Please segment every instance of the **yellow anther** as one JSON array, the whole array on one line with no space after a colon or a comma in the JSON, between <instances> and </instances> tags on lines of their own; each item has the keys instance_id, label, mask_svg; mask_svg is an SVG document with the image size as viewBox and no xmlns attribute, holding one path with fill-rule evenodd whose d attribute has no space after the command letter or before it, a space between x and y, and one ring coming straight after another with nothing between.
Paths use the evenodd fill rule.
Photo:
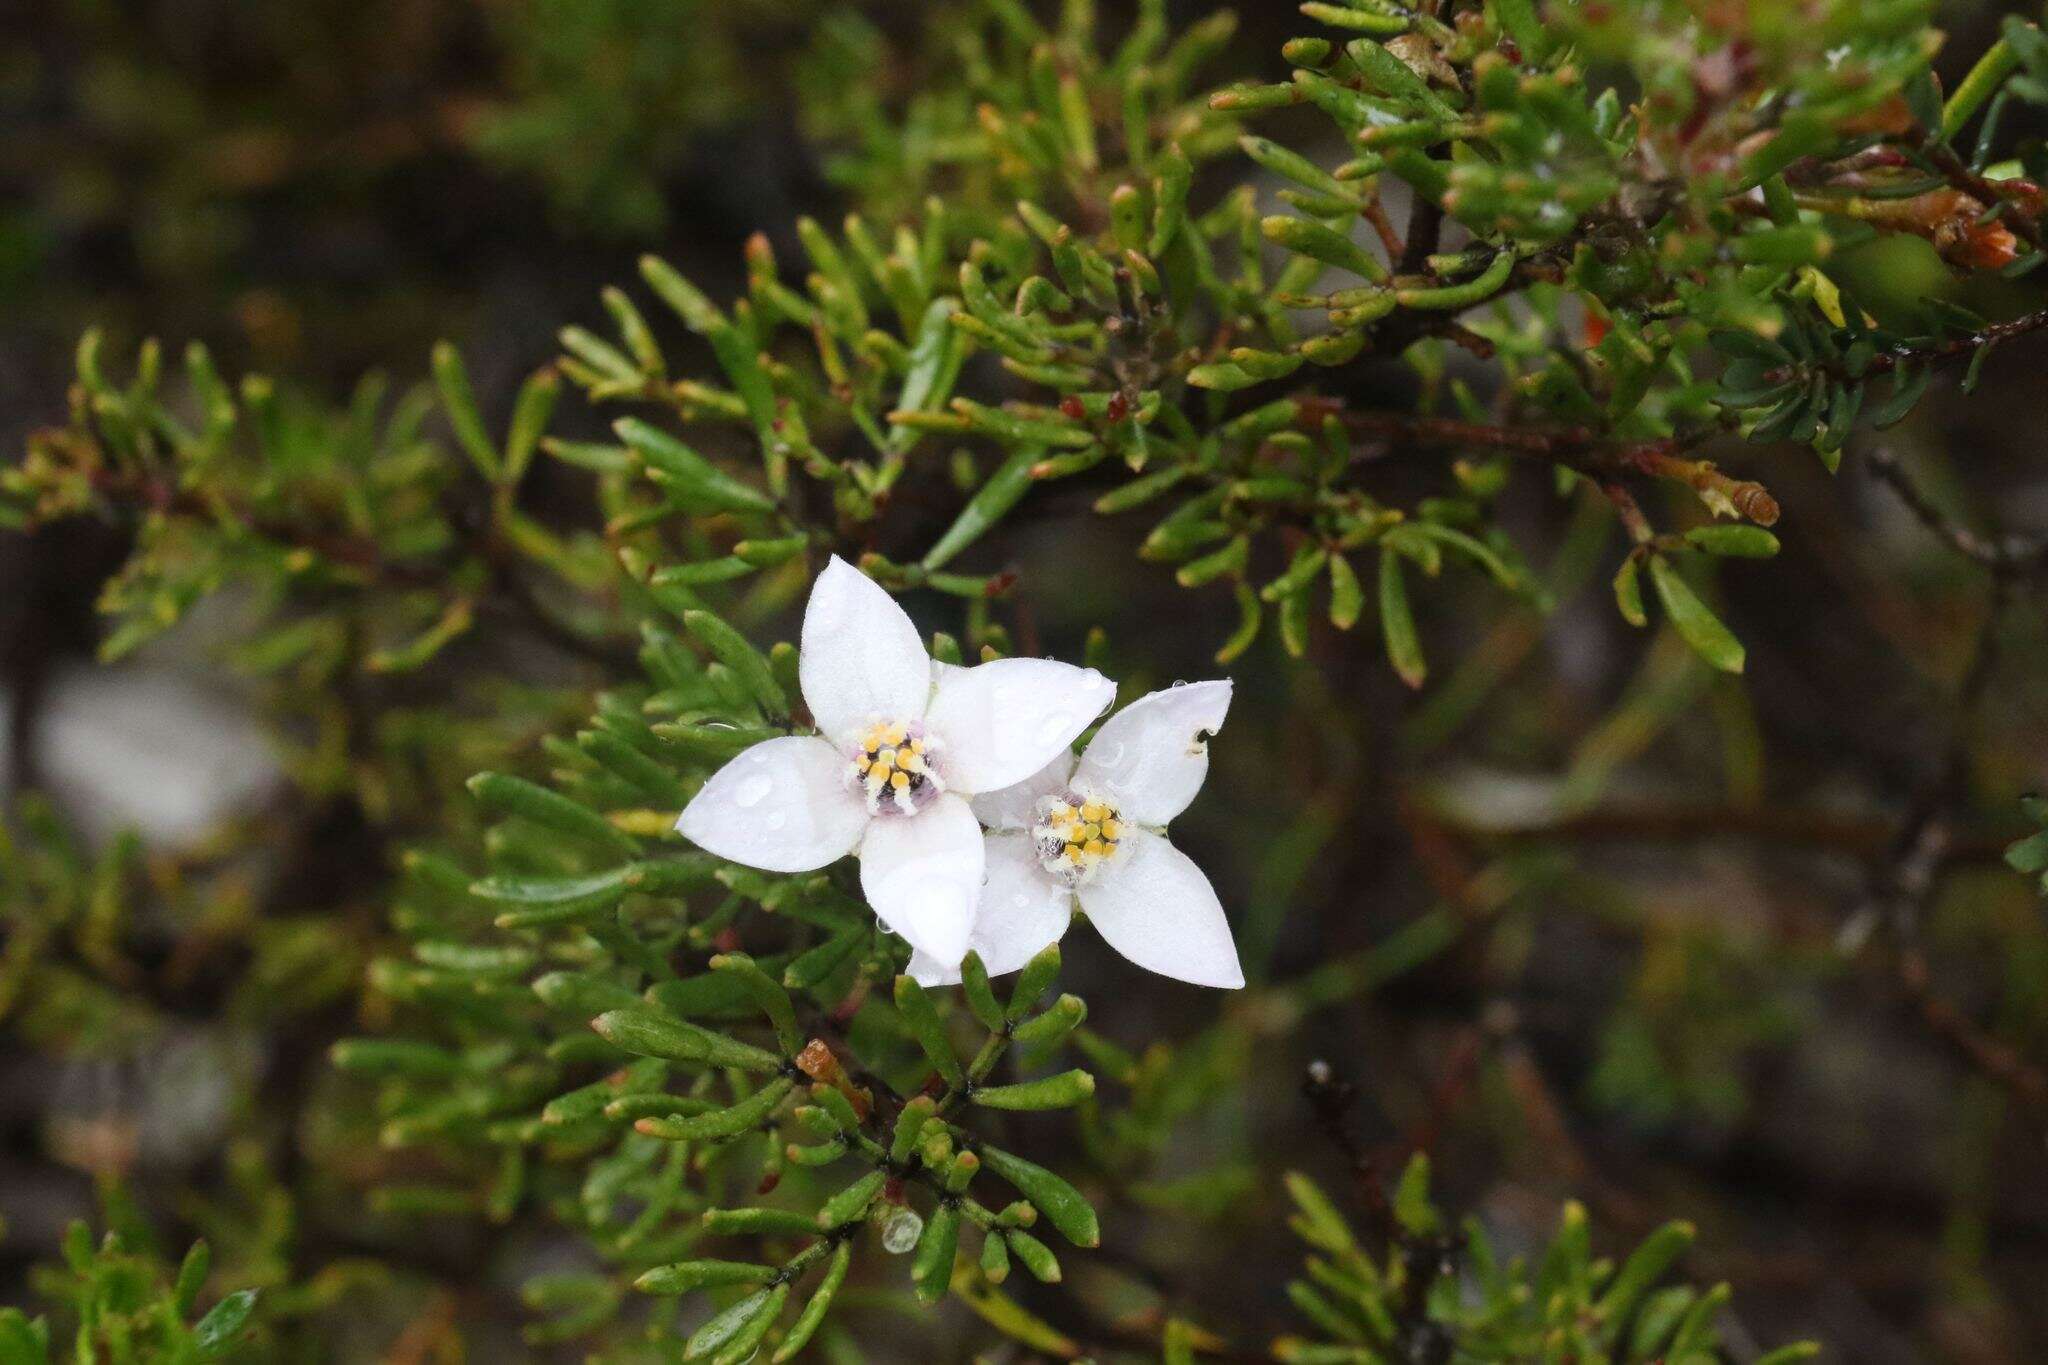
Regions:
<instances>
[{"instance_id":1,"label":"yellow anther","mask_svg":"<svg viewBox=\"0 0 2048 1365\"><path fill-rule=\"evenodd\" d=\"M875 755L875 763L886 770L896 764L897 754L894 749L885 748Z\"/></svg>"},{"instance_id":2,"label":"yellow anther","mask_svg":"<svg viewBox=\"0 0 2048 1365\"><path fill-rule=\"evenodd\" d=\"M900 791L908 787L910 780L908 773L896 772L890 778L890 782L893 788Z\"/></svg>"},{"instance_id":3,"label":"yellow anther","mask_svg":"<svg viewBox=\"0 0 2048 1365\"><path fill-rule=\"evenodd\" d=\"M1097 840L1102 832L1099 821L1091 821L1084 826L1079 837L1085 842Z\"/></svg>"},{"instance_id":4,"label":"yellow anther","mask_svg":"<svg viewBox=\"0 0 2048 1365\"><path fill-rule=\"evenodd\" d=\"M1091 858L1100 858L1106 856L1108 850L1106 845L1099 838L1089 840L1082 851Z\"/></svg>"},{"instance_id":5,"label":"yellow anther","mask_svg":"<svg viewBox=\"0 0 2048 1365\"><path fill-rule=\"evenodd\" d=\"M1115 819L1106 819L1101 822L1101 834L1106 840L1113 841L1120 837L1122 827L1121 822Z\"/></svg>"},{"instance_id":6,"label":"yellow anther","mask_svg":"<svg viewBox=\"0 0 2048 1365\"><path fill-rule=\"evenodd\" d=\"M1106 807L1100 802L1091 801L1084 804L1081 808L1081 814L1084 820L1091 822L1100 822L1108 813Z\"/></svg>"},{"instance_id":7,"label":"yellow anther","mask_svg":"<svg viewBox=\"0 0 2048 1365\"><path fill-rule=\"evenodd\" d=\"M906 736L906 730L901 726L891 726L884 731L884 738L886 743L892 746L902 744Z\"/></svg>"}]
</instances>

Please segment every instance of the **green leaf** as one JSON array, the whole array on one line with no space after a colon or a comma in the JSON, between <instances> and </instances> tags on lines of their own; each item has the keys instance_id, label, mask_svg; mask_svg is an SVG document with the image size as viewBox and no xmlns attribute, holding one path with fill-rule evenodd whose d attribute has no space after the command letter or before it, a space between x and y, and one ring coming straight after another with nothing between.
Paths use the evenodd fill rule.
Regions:
<instances>
[{"instance_id":1,"label":"green leaf","mask_svg":"<svg viewBox=\"0 0 2048 1365\"><path fill-rule=\"evenodd\" d=\"M687 1342L684 1354L686 1362L714 1358L718 1360L741 1359L750 1354L780 1311L787 1298L788 1286L784 1284L750 1295L729 1307L704 1324Z\"/></svg>"},{"instance_id":2,"label":"green leaf","mask_svg":"<svg viewBox=\"0 0 2048 1365\"><path fill-rule=\"evenodd\" d=\"M593 843L632 855L638 852L637 844L594 810L522 778L487 771L471 778L467 784L472 794L486 807L504 814L518 816L543 827L587 839Z\"/></svg>"},{"instance_id":3,"label":"green leaf","mask_svg":"<svg viewBox=\"0 0 2048 1365\"><path fill-rule=\"evenodd\" d=\"M1908 415L1924 394L1932 379L1934 368L1930 365L1914 366L1903 362L1894 370L1891 390L1885 401L1872 411L1871 418L1874 427L1881 430L1894 425Z\"/></svg>"},{"instance_id":4,"label":"green leaf","mask_svg":"<svg viewBox=\"0 0 2048 1365\"><path fill-rule=\"evenodd\" d=\"M616 982L592 973L557 971L542 976L533 982L532 989L547 1007L569 1015L590 1018L609 1010L638 1007L643 1001L634 991Z\"/></svg>"},{"instance_id":5,"label":"green leaf","mask_svg":"<svg viewBox=\"0 0 2048 1365\"><path fill-rule=\"evenodd\" d=\"M887 1173L881 1170L870 1172L829 1198L821 1207L815 1219L819 1227L828 1230L841 1226L863 1215L888 1180Z\"/></svg>"},{"instance_id":6,"label":"green leaf","mask_svg":"<svg viewBox=\"0 0 2048 1365\"><path fill-rule=\"evenodd\" d=\"M852 1252L851 1243L841 1242L835 1249L820 1283L771 1358L777 1365L792 1358L806 1346L825 1320L834 1299L847 1274Z\"/></svg>"},{"instance_id":7,"label":"green leaf","mask_svg":"<svg viewBox=\"0 0 2048 1365\"><path fill-rule=\"evenodd\" d=\"M1425 1236L1434 1232L1440 1223L1439 1216L1429 1200L1430 1164L1426 1153L1417 1152L1409 1161L1396 1185L1392 1200L1393 1213L1400 1226L1412 1235Z\"/></svg>"},{"instance_id":8,"label":"green leaf","mask_svg":"<svg viewBox=\"0 0 2048 1365\"><path fill-rule=\"evenodd\" d=\"M1694 1240L1695 1230L1690 1223L1675 1221L1662 1226L1645 1239L1629 1257L1601 1296L1595 1309L1602 1320L1602 1339L1611 1345L1617 1341L1636 1305Z\"/></svg>"},{"instance_id":9,"label":"green leaf","mask_svg":"<svg viewBox=\"0 0 2048 1365\"><path fill-rule=\"evenodd\" d=\"M1778 540L1770 531L1752 525L1708 525L1690 529L1685 534L1686 541L1695 548L1717 556L1749 558L1768 558L1776 555L1780 548Z\"/></svg>"},{"instance_id":10,"label":"green leaf","mask_svg":"<svg viewBox=\"0 0 2048 1365\"><path fill-rule=\"evenodd\" d=\"M1640 628L1647 624L1640 584L1640 559L1632 554L1625 558L1613 580L1613 588L1619 613L1628 624Z\"/></svg>"},{"instance_id":11,"label":"green leaf","mask_svg":"<svg viewBox=\"0 0 2048 1365\"><path fill-rule=\"evenodd\" d=\"M209 1244L203 1238L194 1243L183 1260L173 1283L172 1296L175 1312L181 1320L190 1313L211 1269L212 1259ZM0 1351L0 1361L9 1358L4 1351Z\"/></svg>"},{"instance_id":12,"label":"green leaf","mask_svg":"<svg viewBox=\"0 0 2048 1365\"><path fill-rule=\"evenodd\" d=\"M993 1031L1001 1028L1005 1021L1005 1013L995 997L986 968L979 954L970 950L961 963L963 997L974 1015L985 1027Z\"/></svg>"},{"instance_id":13,"label":"green leaf","mask_svg":"<svg viewBox=\"0 0 2048 1365\"><path fill-rule=\"evenodd\" d=\"M193 1345L204 1354L218 1353L230 1346L246 1325L256 1305L258 1294L253 1288L230 1293L211 1309L193 1328Z\"/></svg>"},{"instance_id":14,"label":"green leaf","mask_svg":"<svg viewBox=\"0 0 2048 1365\"><path fill-rule=\"evenodd\" d=\"M469 893L477 898L494 904L524 906L539 905L586 904L600 908L615 904L628 893L628 878L635 865L623 864L605 872L579 877L557 877L500 875L483 878L470 884Z\"/></svg>"},{"instance_id":15,"label":"green leaf","mask_svg":"<svg viewBox=\"0 0 2048 1365\"><path fill-rule=\"evenodd\" d=\"M947 1037L944 1025L928 994L920 984L907 975L900 975L895 979L894 996L897 1009L930 1062L950 1087L957 1089L965 1084L965 1075L958 1056Z\"/></svg>"},{"instance_id":16,"label":"green leaf","mask_svg":"<svg viewBox=\"0 0 2048 1365\"><path fill-rule=\"evenodd\" d=\"M1400 554L1392 546L1382 546L1379 580L1379 601L1383 635L1389 660L1399 677L1411 688L1419 688L1425 680L1427 669L1407 594Z\"/></svg>"},{"instance_id":17,"label":"green leaf","mask_svg":"<svg viewBox=\"0 0 2048 1365\"><path fill-rule=\"evenodd\" d=\"M788 716L790 710L788 699L767 658L722 618L709 611L694 610L683 613L686 628L721 661L728 666L746 689L761 705L765 713L774 717Z\"/></svg>"},{"instance_id":18,"label":"green leaf","mask_svg":"<svg viewBox=\"0 0 2048 1365\"><path fill-rule=\"evenodd\" d=\"M926 570L937 570L1000 521L1017 503L1032 484L1032 467L1046 454L1043 447L1027 445L1014 450L988 478L961 511L949 528L920 562Z\"/></svg>"},{"instance_id":19,"label":"green leaf","mask_svg":"<svg viewBox=\"0 0 2048 1365\"><path fill-rule=\"evenodd\" d=\"M775 1269L771 1266L720 1260L695 1260L658 1266L644 1272L635 1279L633 1287L644 1292L656 1294L679 1294L707 1286L766 1283L774 1277Z\"/></svg>"},{"instance_id":20,"label":"green leaf","mask_svg":"<svg viewBox=\"0 0 2048 1365\"><path fill-rule=\"evenodd\" d=\"M784 1051L792 1055L803 1047L805 1039L796 1019L793 1003L784 987L770 976L749 956L737 952L712 956L708 965L714 970L726 973L739 980L749 995L768 1017Z\"/></svg>"},{"instance_id":21,"label":"green leaf","mask_svg":"<svg viewBox=\"0 0 2048 1365\"><path fill-rule=\"evenodd\" d=\"M1095 1091L1095 1080L1088 1072L1075 1069L1057 1075L1010 1085L978 1088L970 1094L974 1103L985 1107L1012 1110L1045 1110L1070 1107L1092 1096Z\"/></svg>"},{"instance_id":22,"label":"green leaf","mask_svg":"<svg viewBox=\"0 0 2048 1365\"><path fill-rule=\"evenodd\" d=\"M2007 847L2004 854L2005 862L2015 870L2024 874L2030 874L2048 871L2048 829L2013 843Z\"/></svg>"},{"instance_id":23,"label":"green leaf","mask_svg":"<svg viewBox=\"0 0 2048 1365\"><path fill-rule=\"evenodd\" d=\"M775 1078L754 1094L736 1104L711 1113L672 1119L650 1117L639 1120L636 1126L640 1132L663 1140L678 1141L720 1140L733 1137L762 1125L794 1087L794 1080L786 1076ZM734 1048L747 1046L733 1042Z\"/></svg>"},{"instance_id":24,"label":"green leaf","mask_svg":"<svg viewBox=\"0 0 2048 1365\"><path fill-rule=\"evenodd\" d=\"M461 1069L460 1059L445 1048L422 1042L393 1039L344 1039L332 1044L329 1057L338 1069L357 1075L393 1075L427 1079L442 1079L458 1074Z\"/></svg>"},{"instance_id":25,"label":"green leaf","mask_svg":"<svg viewBox=\"0 0 2048 1365\"><path fill-rule=\"evenodd\" d=\"M1079 1247L1093 1247L1100 1244L1099 1220L1093 1207L1072 1185L1051 1171L1002 1150L984 1145L977 1149L984 1165L1010 1183L1029 1199L1062 1235Z\"/></svg>"},{"instance_id":26,"label":"green leaf","mask_svg":"<svg viewBox=\"0 0 2048 1365\"><path fill-rule=\"evenodd\" d=\"M1043 1283L1059 1283L1063 1277L1057 1258L1045 1244L1029 1234L1017 1229L1006 1229L1004 1235L1017 1259L1023 1262L1033 1277Z\"/></svg>"},{"instance_id":27,"label":"green leaf","mask_svg":"<svg viewBox=\"0 0 2048 1365\"><path fill-rule=\"evenodd\" d=\"M640 1055L762 1072L778 1070L783 1063L774 1054L644 1006L609 1011L592 1020L592 1028L603 1038L624 1050Z\"/></svg>"},{"instance_id":28,"label":"green leaf","mask_svg":"<svg viewBox=\"0 0 2048 1365\"><path fill-rule=\"evenodd\" d=\"M1678 572L1660 555L1651 555L1649 564L1652 580L1664 608L1681 637L1704 659L1715 668L1732 673L1742 673L1745 662L1744 647L1702 601Z\"/></svg>"},{"instance_id":29,"label":"green leaf","mask_svg":"<svg viewBox=\"0 0 2048 1365\"><path fill-rule=\"evenodd\" d=\"M1343 553L1333 553L1328 560L1330 583L1330 622L1339 630L1350 630L1363 613L1364 595L1356 571Z\"/></svg>"},{"instance_id":30,"label":"green leaf","mask_svg":"<svg viewBox=\"0 0 2048 1365\"><path fill-rule=\"evenodd\" d=\"M560 379L551 366L532 375L521 388L517 397L506 441L501 481L504 487L514 487L520 482L547 427L559 394Z\"/></svg>"},{"instance_id":31,"label":"green leaf","mask_svg":"<svg viewBox=\"0 0 2048 1365\"><path fill-rule=\"evenodd\" d=\"M1058 976L1062 959L1059 946L1056 942L1048 945L1028 961L1020 971L1014 983L1011 996L1006 1009L1006 1017L1013 1022L1023 1018Z\"/></svg>"},{"instance_id":32,"label":"green leaf","mask_svg":"<svg viewBox=\"0 0 2048 1365\"><path fill-rule=\"evenodd\" d=\"M913 1258L912 1275L918 1298L929 1305L943 1298L950 1284L957 1251L961 1217L957 1205L941 1204L934 1208L921 1233Z\"/></svg>"},{"instance_id":33,"label":"green leaf","mask_svg":"<svg viewBox=\"0 0 2048 1365\"><path fill-rule=\"evenodd\" d=\"M433 374L442 399L444 410L462 448L485 479L494 484L500 480L500 465L498 452L486 432L461 355L453 344L442 340L433 347L431 359Z\"/></svg>"},{"instance_id":34,"label":"green leaf","mask_svg":"<svg viewBox=\"0 0 2048 1365\"><path fill-rule=\"evenodd\" d=\"M49 1358L46 1326L40 1319L33 1323L17 1308L0 1308L0 1359L12 1365L48 1365Z\"/></svg>"},{"instance_id":35,"label":"green leaf","mask_svg":"<svg viewBox=\"0 0 2048 1365\"><path fill-rule=\"evenodd\" d=\"M646 464L652 476L687 505L709 511L770 511L775 505L770 495L722 471L685 443L637 418L623 418L614 423L614 431Z\"/></svg>"}]
</instances>

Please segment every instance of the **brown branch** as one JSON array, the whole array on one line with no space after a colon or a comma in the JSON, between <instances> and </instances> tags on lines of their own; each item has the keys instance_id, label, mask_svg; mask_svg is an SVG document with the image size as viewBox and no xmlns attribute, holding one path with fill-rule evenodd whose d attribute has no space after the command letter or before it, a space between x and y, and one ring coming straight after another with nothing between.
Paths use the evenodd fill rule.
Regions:
<instances>
[{"instance_id":1,"label":"brown branch","mask_svg":"<svg viewBox=\"0 0 2048 1365\"><path fill-rule=\"evenodd\" d=\"M1907 999L1924 1023L1968 1065L2037 1110L2048 1110L2048 1073L2024 1057L2017 1049L1983 1031L1958 1008L1933 990L1927 960L1919 948L1906 948L1898 956L1897 977Z\"/></svg>"},{"instance_id":2,"label":"brown branch","mask_svg":"<svg viewBox=\"0 0 2048 1365\"><path fill-rule=\"evenodd\" d=\"M1771 526L1779 519L1779 504L1762 484L1722 474L1712 462L1688 457L1684 453L1718 434L1718 427L1639 442L1618 442L1588 427L1578 425L1548 428L1477 423L1459 419L1351 409L1336 400L1311 396L1300 400L1301 421L1316 427L1328 416L1336 416L1350 432L1396 446L1477 447L1566 467L1605 484L1621 476L1636 475L1683 483L1710 500L1723 500L1758 525Z\"/></svg>"},{"instance_id":3,"label":"brown branch","mask_svg":"<svg viewBox=\"0 0 2048 1365\"><path fill-rule=\"evenodd\" d=\"M1970 732L1997 665L2000 621L2012 585L2007 575L1995 574L1983 624L1951 707L1950 735L1941 762L1893 841L1889 857L1873 878L1871 899L1875 907L1886 912L1896 943L1894 973L1902 992L1920 1020L1965 1063L2040 1114L2048 1113L2048 1073L1979 1025L1934 989L1927 959L1919 941L1920 923L1939 883L1939 872L1950 845L1948 815L1966 784Z\"/></svg>"},{"instance_id":4,"label":"brown branch","mask_svg":"<svg viewBox=\"0 0 2048 1365\"><path fill-rule=\"evenodd\" d=\"M1944 541L1954 552L2002 577L2024 577L2048 572L2048 535L1989 538L1972 531L1938 509L1904 469L1893 452L1886 446L1873 446L1865 455L1873 474L1886 485L1927 529Z\"/></svg>"},{"instance_id":5,"label":"brown branch","mask_svg":"<svg viewBox=\"0 0 2048 1365\"><path fill-rule=\"evenodd\" d=\"M1936 341L1903 345L1874 357L1855 378L1866 379L1893 371L1903 364L1915 361L1934 363L1963 358L1986 346L2000 344L2048 328L2048 309L2041 309L2006 321L1989 324L1973 332ZM1847 372L1832 364L1817 367L1806 363L1794 363L1766 370L1759 381L1764 384L1780 384L1804 377L1820 367L1838 378L1851 378Z\"/></svg>"}]
</instances>

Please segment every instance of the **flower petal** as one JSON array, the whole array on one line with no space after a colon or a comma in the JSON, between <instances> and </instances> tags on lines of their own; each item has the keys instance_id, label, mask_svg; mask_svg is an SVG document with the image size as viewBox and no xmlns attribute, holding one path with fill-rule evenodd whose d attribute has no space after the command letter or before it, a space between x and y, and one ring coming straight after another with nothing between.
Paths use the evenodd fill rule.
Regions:
<instances>
[{"instance_id":1,"label":"flower petal","mask_svg":"<svg viewBox=\"0 0 2048 1365\"><path fill-rule=\"evenodd\" d=\"M1232 696L1232 681L1226 679L1173 686L1144 696L1110 718L1093 737L1074 774L1075 784L1098 790L1119 807L1124 818L1146 826L1163 826L1185 809L1200 789L1210 764L1206 736L1220 730Z\"/></svg>"},{"instance_id":2,"label":"flower petal","mask_svg":"<svg viewBox=\"0 0 2048 1365\"><path fill-rule=\"evenodd\" d=\"M940 768L949 788L969 794L992 792L1027 779L1061 753L1115 697L1114 683L1095 670L1038 658L1008 658L968 668L940 666L936 690L926 717L928 729L941 743Z\"/></svg>"},{"instance_id":3,"label":"flower petal","mask_svg":"<svg viewBox=\"0 0 2048 1365\"><path fill-rule=\"evenodd\" d=\"M869 903L886 926L940 964L957 964L967 949L985 866L982 832L964 798L947 793L913 816L884 815L871 821L860 849L862 889Z\"/></svg>"},{"instance_id":4,"label":"flower petal","mask_svg":"<svg viewBox=\"0 0 2048 1365\"><path fill-rule=\"evenodd\" d=\"M969 943L992 977L1017 971L1047 945L1059 941L1072 921L1073 893L1043 873L1030 835L1011 831L986 836L986 874ZM914 953L908 972L923 985L956 985L962 977L958 965L947 967L924 953Z\"/></svg>"},{"instance_id":5,"label":"flower petal","mask_svg":"<svg viewBox=\"0 0 2048 1365\"><path fill-rule=\"evenodd\" d=\"M679 817L676 828L684 836L716 856L771 872L802 872L822 867L855 850L869 817L861 798L846 783L847 759L824 738L778 737L753 746L733 758L707 781Z\"/></svg>"},{"instance_id":6,"label":"flower petal","mask_svg":"<svg viewBox=\"0 0 2048 1365\"><path fill-rule=\"evenodd\" d=\"M1143 830L1132 830L1115 860L1078 891L1082 906L1105 940L1123 956L1147 970L1194 984L1235 989L1244 986L1244 978L1227 920L1212 886L1199 868L1162 836Z\"/></svg>"},{"instance_id":7,"label":"flower petal","mask_svg":"<svg viewBox=\"0 0 2048 1365\"><path fill-rule=\"evenodd\" d=\"M992 831L1028 830L1034 822L1036 804L1041 797L1066 792L1071 781L1076 759L1070 750L1062 750L1036 773L1020 782L996 791L972 797L970 803L977 818Z\"/></svg>"},{"instance_id":8,"label":"flower petal","mask_svg":"<svg viewBox=\"0 0 2048 1365\"><path fill-rule=\"evenodd\" d=\"M916 627L887 591L836 555L814 583L802 626L799 671L801 690L815 722L828 738L844 745L861 727L874 720L913 721L922 717L930 698L931 664Z\"/></svg>"}]
</instances>

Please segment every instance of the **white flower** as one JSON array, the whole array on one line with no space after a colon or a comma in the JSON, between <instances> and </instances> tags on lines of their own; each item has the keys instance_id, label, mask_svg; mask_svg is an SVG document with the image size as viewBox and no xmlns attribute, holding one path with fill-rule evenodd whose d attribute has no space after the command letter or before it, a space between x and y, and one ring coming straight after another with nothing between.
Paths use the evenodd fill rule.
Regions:
<instances>
[{"instance_id":1,"label":"white flower","mask_svg":"<svg viewBox=\"0 0 2048 1365\"><path fill-rule=\"evenodd\" d=\"M1230 680L1176 685L1140 698L1105 723L1079 760L1064 751L1024 783L974 799L971 809L990 830L986 840L987 875L970 941L992 975L1013 971L1065 933L1077 901L1104 938L1125 958L1151 971L1199 985L1239 989L1245 982L1223 908L1203 871L1168 841L1162 828L1194 799L1209 769L1206 737L1220 729L1231 699ZM958 981L959 971L936 953L914 953L910 973L925 985Z\"/></svg>"},{"instance_id":2,"label":"white flower","mask_svg":"<svg viewBox=\"0 0 2048 1365\"><path fill-rule=\"evenodd\" d=\"M966 798L1015 784L1061 753L1114 698L1114 685L1095 670L1034 658L1006 658L967 669L933 663L910 619L887 592L836 556L814 584L802 626L799 665L801 691L823 736L783 736L751 747L714 774L680 815L677 831L720 858L776 872L811 871L857 851L864 894L885 925L935 960L957 962L964 954L984 871L984 839Z\"/></svg>"}]
</instances>

